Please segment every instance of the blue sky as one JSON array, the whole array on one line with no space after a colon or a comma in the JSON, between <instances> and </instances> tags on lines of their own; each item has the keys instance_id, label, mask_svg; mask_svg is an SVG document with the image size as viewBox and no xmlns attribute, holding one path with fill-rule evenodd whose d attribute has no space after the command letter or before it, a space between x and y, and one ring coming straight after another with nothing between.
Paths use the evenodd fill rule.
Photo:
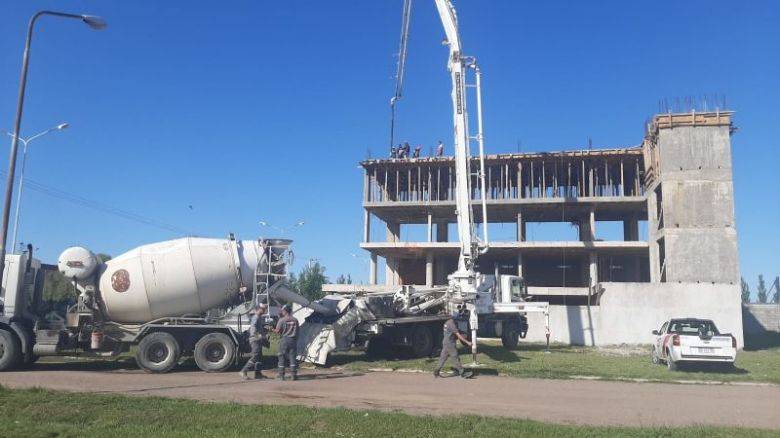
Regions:
<instances>
[{"instance_id":1,"label":"blue sky","mask_svg":"<svg viewBox=\"0 0 780 438\"><path fill-rule=\"evenodd\" d=\"M29 15L46 8L105 16L109 29L97 33L76 22L46 17L40 21L33 48L23 131L26 136L66 120L72 127L50 135L31 146L27 175L33 181L203 235L221 237L232 231L244 239L276 233L258 226L259 219L284 227L302 218L307 224L287 233L296 240L297 268L310 258L322 260L332 277L344 272L365 280L367 268L358 247L362 232L361 175L356 163L368 155L384 155L402 1L293 1L163 2L149 1L43 1L5 2L0 52L0 128L12 128L24 34ZM724 94L740 130L733 136L734 174L741 271L753 285L758 272L770 277L780 274L780 213L777 140L780 136L780 5L771 1L603 2L459 1L457 5L465 51L478 57L482 68L486 143L489 153L515 151L519 140L525 152L583 147L591 136L595 147L637 145L642 139L644 121L658 110L659 99ZM176 237L177 233L90 209L31 190L25 193L20 240L35 243L43 260L53 262L61 250L75 243L115 255L140 244ZM406 87L398 118L400 137L428 145L451 137L451 115L443 33L432 0L416 0L413 9ZM0 166L7 167L6 154L0 154Z\"/></svg>"}]
</instances>

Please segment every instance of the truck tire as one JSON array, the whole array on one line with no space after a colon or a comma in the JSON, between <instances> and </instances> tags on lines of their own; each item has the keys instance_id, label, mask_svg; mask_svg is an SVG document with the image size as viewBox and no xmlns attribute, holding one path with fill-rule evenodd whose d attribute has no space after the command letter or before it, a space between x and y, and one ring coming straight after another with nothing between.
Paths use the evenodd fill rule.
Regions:
<instances>
[{"instance_id":1,"label":"truck tire","mask_svg":"<svg viewBox=\"0 0 780 438\"><path fill-rule=\"evenodd\" d=\"M144 337L139 344L136 356L136 360L139 366L145 371L151 373L164 373L169 371L176 366L180 357L180 346L178 342L171 334L164 332L154 332Z\"/></svg>"},{"instance_id":2,"label":"truck tire","mask_svg":"<svg viewBox=\"0 0 780 438\"><path fill-rule=\"evenodd\" d=\"M433 335L429 326L424 325L420 325L413 328L410 339L413 353L416 358L421 358L430 356L434 348Z\"/></svg>"},{"instance_id":3,"label":"truck tire","mask_svg":"<svg viewBox=\"0 0 780 438\"><path fill-rule=\"evenodd\" d=\"M669 371L676 371L678 368L678 364L673 360L667 349L667 356L666 361L667 367Z\"/></svg>"},{"instance_id":4,"label":"truck tire","mask_svg":"<svg viewBox=\"0 0 780 438\"><path fill-rule=\"evenodd\" d=\"M501 338L503 347L509 350L516 349L519 343L520 330L517 324L504 322L502 328L502 334Z\"/></svg>"},{"instance_id":5,"label":"truck tire","mask_svg":"<svg viewBox=\"0 0 780 438\"><path fill-rule=\"evenodd\" d=\"M232 338L225 333L213 332L205 335L196 343L193 354L195 362L200 369L206 372L223 372L230 368L233 364L237 348Z\"/></svg>"},{"instance_id":6,"label":"truck tire","mask_svg":"<svg viewBox=\"0 0 780 438\"><path fill-rule=\"evenodd\" d=\"M5 371L16 367L20 362L22 358L21 346L19 340L16 335L9 331L4 329L0 329L0 371Z\"/></svg>"}]
</instances>

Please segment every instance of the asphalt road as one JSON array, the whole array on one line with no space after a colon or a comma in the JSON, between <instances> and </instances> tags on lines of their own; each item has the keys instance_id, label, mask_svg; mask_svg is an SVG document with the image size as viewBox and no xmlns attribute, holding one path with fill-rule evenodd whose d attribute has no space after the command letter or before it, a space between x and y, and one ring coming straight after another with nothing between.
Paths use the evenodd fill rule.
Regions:
<instances>
[{"instance_id":1,"label":"asphalt road","mask_svg":"<svg viewBox=\"0 0 780 438\"><path fill-rule=\"evenodd\" d=\"M159 375L147 374L137 370L61 367L38 365L38 369L0 373L0 384L13 388L43 387L56 390L180 398L210 401L232 401L247 404L279 404L362 409L398 410L413 414L440 415L466 413L481 415L524 418L553 423L588 425L665 426L704 425L743 426L758 428L780 429L780 386L702 385L614 382L602 381L525 379L490 376L482 376L468 380L455 377L435 379L431 374L387 372L356 373L304 370L300 381L294 382L267 380L241 381L236 372L209 374L198 371L183 371Z\"/></svg>"}]
</instances>

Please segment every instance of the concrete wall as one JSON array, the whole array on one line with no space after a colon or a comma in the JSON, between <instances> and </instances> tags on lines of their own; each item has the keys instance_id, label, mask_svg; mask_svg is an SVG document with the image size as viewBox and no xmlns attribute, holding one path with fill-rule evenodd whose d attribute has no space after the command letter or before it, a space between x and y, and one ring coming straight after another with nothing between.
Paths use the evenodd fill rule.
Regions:
<instances>
[{"instance_id":1,"label":"concrete wall","mask_svg":"<svg viewBox=\"0 0 780 438\"><path fill-rule=\"evenodd\" d=\"M734 217L734 195L732 177L730 125L714 126L684 126L660 129L658 136L661 196L661 203L663 210L663 227L657 232L651 229L651 241L663 237L665 245L666 282L709 282L739 284L739 274L736 231Z\"/></svg>"},{"instance_id":2,"label":"concrete wall","mask_svg":"<svg viewBox=\"0 0 780 438\"><path fill-rule=\"evenodd\" d=\"M769 332L780 332L780 305L776 304L748 304L742 306L744 330L746 336L755 334L760 335Z\"/></svg>"},{"instance_id":3,"label":"concrete wall","mask_svg":"<svg viewBox=\"0 0 780 438\"><path fill-rule=\"evenodd\" d=\"M651 330L659 329L662 323L670 318L693 317L713 319L721 332L734 334L741 349L744 344L739 286L734 285L705 283L600 283L603 290L598 305L586 306L551 306L550 317L551 342L582 345L651 344L655 338ZM534 342L545 342L543 315L531 314L529 318L530 329L526 340Z\"/></svg>"}]
</instances>

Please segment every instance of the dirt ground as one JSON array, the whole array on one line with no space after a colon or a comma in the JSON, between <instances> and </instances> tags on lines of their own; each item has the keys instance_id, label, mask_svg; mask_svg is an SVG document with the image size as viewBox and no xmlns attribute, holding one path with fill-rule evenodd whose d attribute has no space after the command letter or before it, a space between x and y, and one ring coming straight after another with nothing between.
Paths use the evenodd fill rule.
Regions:
<instances>
[{"instance_id":1,"label":"dirt ground","mask_svg":"<svg viewBox=\"0 0 780 438\"><path fill-rule=\"evenodd\" d=\"M280 404L403 411L412 414L470 414L522 418L555 423L585 425L663 426L714 425L780 429L780 385L694 385L572 380L525 379L491 376L479 376L468 380L455 377L435 379L431 374L388 372L355 373L312 370L304 370L298 382L279 382L271 379L242 381L236 372L209 374L198 371L182 371L159 375L147 374L135 369L103 369L81 365L81 367L38 365L33 370L0 373L0 384L13 388L43 387L57 390L181 398L211 401L230 401L248 404Z\"/></svg>"}]
</instances>

